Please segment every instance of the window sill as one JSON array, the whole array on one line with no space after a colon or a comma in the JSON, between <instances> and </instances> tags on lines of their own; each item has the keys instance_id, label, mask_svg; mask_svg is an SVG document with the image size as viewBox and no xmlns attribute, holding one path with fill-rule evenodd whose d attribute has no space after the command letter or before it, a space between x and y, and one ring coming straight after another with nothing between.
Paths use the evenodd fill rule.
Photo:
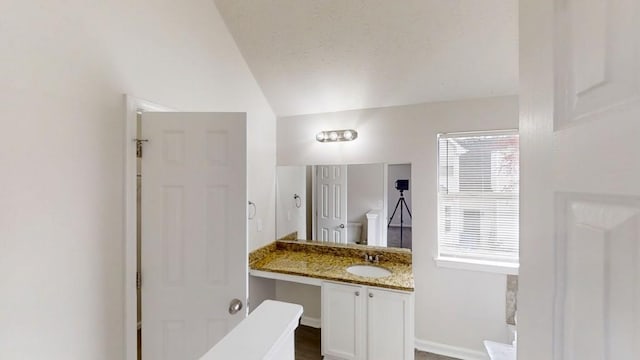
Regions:
<instances>
[{"instance_id":1,"label":"window sill","mask_svg":"<svg viewBox=\"0 0 640 360\"><path fill-rule=\"evenodd\" d=\"M477 271L510 275L518 275L519 265L515 264L512 265L498 262L481 260L468 259L449 257L436 257L434 259L438 267L457 269L462 270Z\"/></svg>"}]
</instances>

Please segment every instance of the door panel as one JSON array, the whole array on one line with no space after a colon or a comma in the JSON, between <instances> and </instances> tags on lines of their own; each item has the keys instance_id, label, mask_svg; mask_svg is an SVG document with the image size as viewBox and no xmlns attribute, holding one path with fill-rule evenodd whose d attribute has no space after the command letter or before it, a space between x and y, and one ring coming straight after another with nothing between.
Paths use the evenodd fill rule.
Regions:
<instances>
[{"instance_id":1,"label":"door panel","mask_svg":"<svg viewBox=\"0 0 640 360\"><path fill-rule=\"evenodd\" d=\"M640 130L640 23L636 20L640 9L639 2L625 0L591 1L566 1L566 11L558 11L558 33L556 49L563 49L556 61L556 67L564 78L556 84L555 92L558 108L555 118L554 149L554 174L557 204L555 209L557 242L556 277L556 307L559 311L556 320L555 358L560 359L625 359L640 358L640 349L636 345L640 339L640 309L635 304L640 304L640 235L638 217L640 203L637 199L639 182L625 186L626 176L640 180L640 158L637 143Z\"/></svg>"},{"instance_id":2,"label":"door panel","mask_svg":"<svg viewBox=\"0 0 640 360\"><path fill-rule=\"evenodd\" d=\"M521 1L520 18L521 193L520 287L518 303L518 359L590 360L640 359L640 189L640 149L637 138L640 133L640 21L640 2L632 0L541 0Z\"/></svg>"},{"instance_id":3,"label":"door panel","mask_svg":"<svg viewBox=\"0 0 640 360\"><path fill-rule=\"evenodd\" d=\"M624 107L640 99L640 79L637 75L640 69L639 53L640 45L637 34L640 33L640 23L637 19L638 13L638 2L631 0L569 0L562 3L557 14L557 50L559 54L557 65L559 91L567 91L559 103L558 109L564 113L556 118L557 123L565 124L598 116L599 112L608 111L618 107Z\"/></svg>"},{"instance_id":4,"label":"door panel","mask_svg":"<svg viewBox=\"0 0 640 360\"><path fill-rule=\"evenodd\" d=\"M576 195L566 197L559 204L565 207L563 221L559 225L559 233L563 234L559 239L559 271L558 302L561 316L558 336L564 345L557 357L564 359L633 359L640 355L636 347L640 336L640 311L636 308L640 301L640 240L640 202L630 202L620 199Z\"/></svg>"},{"instance_id":5,"label":"door panel","mask_svg":"<svg viewBox=\"0 0 640 360\"><path fill-rule=\"evenodd\" d=\"M318 195L317 208L317 239L321 241L340 243L347 243L347 165L329 165L327 166L317 166L317 191Z\"/></svg>"},{"instance_id":6,"label":"door panel","mask_svg":"<svg viewBox=\"0 0 640 360\"><path fill-rule=\"evenodd\" d=\"M197 359L245 317L245 310L231 316L228 312L229 302L234 298L245 300L247 296L246 161L246 125L245 114L233 113L144 113L142 117L142 137L149 140L144 146L142 162L142 277L142 353L144 359Z\"/></svg>"}]
</instances>

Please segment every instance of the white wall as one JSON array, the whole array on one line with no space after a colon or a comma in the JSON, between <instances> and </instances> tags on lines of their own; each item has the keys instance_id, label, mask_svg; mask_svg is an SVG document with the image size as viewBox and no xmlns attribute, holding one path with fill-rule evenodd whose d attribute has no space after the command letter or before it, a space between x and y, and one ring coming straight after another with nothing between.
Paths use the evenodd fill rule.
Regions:
<instances>
[{"instance_id":1,"label":"white wall","mask_svg":"<svg viewBox=\"0 0 640 360\"><path fill-rule=\"evenodd\" d=\"M298 239L305 239L307 222L306 219L306 208L307 196L306 192L307 182L307 170L305 166L283 166L277 168L276 211L276 238L280 238L293 232L298 232ZM296 193L300 197L297 201L293 198Z\"/></svg>"},{"instance_id":2,"label":"white wall","mask_svg":"<svg viewBox=\"0 0 640 360\"><path fill-rule=\"evenodd\" d=\"M276 280L275 293L277 300L299 304L303 304L303 322L309 324L307 319L311 319L311 322L319 323L321 316L321 288L318 286L308 285Z\"/></svg>"},{"instance_id":3,"label":"white wall","mask_svg":"<svg viewBox=\"0 0 640 360\"><path fill-rule=\"evenodd\" d=\"M357 223L361 224L359 237L357 234L358 228L350 228L346 229L357 233L348 233L347 239L354 239L354 241L368 241L371 243L379 243L381 239L369 239L368 228L368 223L366 215L370 210L382 210L384 206L384 164L380 163L373 164L355 164L347 166L347 209L348 223Z\"/></svg>"},{"instance_id":4,"label":"white wall","mask_svg":"<svg viewBox=\"0 0 640 360\"><path fill-rule=\"evenodd\" d=\"M400 197L400 192L395 187L395 181L399 179L409 179L409 190L403 192L405 201L407 206L413 215L412 208L411 190L414 184L411 178L411 164L390 164L388 167L388 182L387 186L388 196L388 216L391 217ZM396 213L391 224L392 225L400 226L400 206L403 206L404 210L403 220L405 226L412 226L412 217L407 214L405 205L399 205Z\"/></svg>"},{"instance_id":5,"label":"white wall","mask_svg":"<svg viewBox=\"0 0 640 360\"><path fill-rule=\"evenodd\" d=\"M366 229L366 213L373 209L382 209L384 196L384 167L382 163L374 164L357 164L347 166L347 210L348 222L360 222Z\"/></svg>"},{"instance_id":6,"label":"white wall","mask_svg":"<svg viewBox=\"0 0 640 360\"><path fill-rule=\"evenodd\" d=\"M255 222L250 223L250 247L254 248L274 239L275 118L211 0L184 0L38 1L4 0L1 7L0 106L0 285L0 359L122 359L124 306L123 201L124 93L180 110L248 112L249 198L257 204L264 230L257 233Z\"/></svg>"},{"instance_id":7,"label":"white wall","mask_svg":"<svg viewBox=\"0 0 640 360\"><path fill-rule=\"evenodd\" d=\"M379 162L412 164L413 232L413 257L416 292L416 339L481 351L483 339L508 342L508 333L505 320L505 301L506 277L502 275L436 267L434 259L437 253L437 152L436 134L446 132L514 128L518 127L518 100L516 96L361 110L282 118L278 119L277 161L279 165L304 164L338 164ZM321 129L352 128L359 130L359 139L349 143L318 143L313 136Z\"/></svg>"}]
</instances>

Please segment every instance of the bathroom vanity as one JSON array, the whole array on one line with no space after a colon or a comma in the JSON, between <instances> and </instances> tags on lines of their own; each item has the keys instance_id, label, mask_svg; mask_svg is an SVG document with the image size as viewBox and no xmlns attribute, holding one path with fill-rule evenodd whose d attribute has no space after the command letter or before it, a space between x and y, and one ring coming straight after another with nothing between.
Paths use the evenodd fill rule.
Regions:
<instances>
[{"instance_id":1,"label":"bathroom vanity","mask_svg":"<svg viewBox=\"0 0 640 360\"><path fill-rule=\"evenodd\" d=\"M414 358L413 317L413 293L393 291L377 287L355 285L325 281L322 285L322 351L326 359L367 359L371 360L400 359L408 360Z\"/></svg>"},{"instance_id":2,"label":"bathroom vanity","mask_svg":"<svg viewBox=\"0 0 640 360\"><path fill-rule=\"evenodd\" d=\"M333 244L305 241L277 241L251 253L249 259L251 276L288 281L321 287L322 305L321 329L322 337L322 352L326 359L349 359L368 360L387 359L412 360L414 356L414 285L410 251L403 249L382 248L366 246Z\"/></svg>"}]
</instances>

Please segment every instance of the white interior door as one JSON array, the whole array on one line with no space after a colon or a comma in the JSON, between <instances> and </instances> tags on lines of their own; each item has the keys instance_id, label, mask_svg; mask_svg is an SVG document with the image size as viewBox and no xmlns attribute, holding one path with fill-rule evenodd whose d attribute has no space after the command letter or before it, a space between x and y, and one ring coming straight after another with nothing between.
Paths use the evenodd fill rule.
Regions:
<instances>
[{"instance_id":1,"label":"white interior door","mask_svg":"<svg viewBox=\"0 0 640 360\"><path fill-rule=\"evenodd\" d=\"M245 317L245 308L232 315L229 311L230 301L235 298L244 302L247 297L247 227L246 148L246 115L241 113L144 113L142 117L142 135L148 142L144 144L142 162L142 316L142 359L156 360L165 359L196 360Z\"/></svg>"},{"instance_id":2,"label":"white interior door","mask_svg":"<svg viewBox=\"0 0 640 360\"><path fill-rule=\"evenodd\" d=\"M581 0L533 0L520 2L521 160L521 256L518 325L519 338L518 360L623 360L640 359L640 0L585 1Z\"/></svg>"},{"instance_id":3,"label":"white interior door","mask_svg":"<svg viewBox=\"0 0 640 360\"><path fill-rule=\"evenodd\" d=\"M316 191L317 234L316 239L328 242L343 243L347 242L347 165L322 165L316 167L317 174Z\"/></svg>"}]
</instances>

